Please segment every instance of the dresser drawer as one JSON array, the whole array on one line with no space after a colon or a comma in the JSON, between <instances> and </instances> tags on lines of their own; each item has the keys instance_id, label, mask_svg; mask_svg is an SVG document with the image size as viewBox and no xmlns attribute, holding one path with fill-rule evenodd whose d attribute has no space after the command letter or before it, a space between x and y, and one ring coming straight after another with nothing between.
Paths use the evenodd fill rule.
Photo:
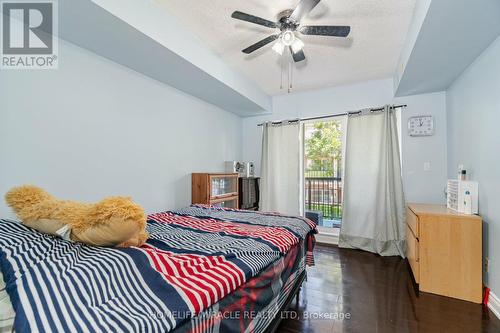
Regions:
<instances>
[{"instance_id":1,"label":"dresser drawer","mask_svg":"<svg viewBox=\"0 0 500 333\"><path fill-rule=\"evenodd\" d=\"M416 282L419 283L420 277L419 249L420 245L418 240L413 233L408 224L406 229L407 233L407 257L409 262Z\"/></svg>"},{"instance_id":2,"label":"dresser drawer","mask_svg":"<svg viewBox=\"0 0 500 333\"><path fill-rule=\"evenodd\" d=\"M417 239L420 237L420 232L419 219L417 215L409 208L407 208L407 217L406 215L407 224L414 234Z\"/></svg>"}]
</instances>

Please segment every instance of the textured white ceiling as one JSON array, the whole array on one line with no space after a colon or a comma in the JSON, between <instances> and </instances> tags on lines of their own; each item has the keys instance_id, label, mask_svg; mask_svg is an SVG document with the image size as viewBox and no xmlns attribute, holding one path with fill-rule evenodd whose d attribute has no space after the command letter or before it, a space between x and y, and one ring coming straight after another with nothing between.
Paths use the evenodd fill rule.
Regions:
<instances>
[{"instance_id":1,"label":"textured white ceiling","mask_svg":"<svg viewBox=\"0 0 500 333\"><path fill-rule=\"evenodd\" d=\"M398 60L412 16L415 0L322 0L301 23L305 25L351 25L351 34L347 39L343 38L316 36L302 36L307 61L294 65L293 79L294 91L319 88L327 86L346 84L361 81L391 77L395 72ZM274 21L276 16L280 11L295 7L299 0L154 0L159 6L177 18L182 26L195 34L225 61L259 84L267 94L276 95L287 91L280 90L280 57L272 49L272 43L250 55L242 54L242 49L272 34L275 30L232 19L231 13L237 10Z\"/></svg>"}]
</instances>

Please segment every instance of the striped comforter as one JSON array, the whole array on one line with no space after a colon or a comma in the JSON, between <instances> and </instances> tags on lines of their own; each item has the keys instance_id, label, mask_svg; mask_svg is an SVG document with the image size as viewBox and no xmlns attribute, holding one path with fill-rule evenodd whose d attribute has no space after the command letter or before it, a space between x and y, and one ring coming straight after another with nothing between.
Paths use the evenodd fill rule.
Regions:
<instances>
[{"instance_id":1,"label":"striped comforter","mask_svg":"<svg viewBox=\"0 0 500 333\"><path fill-rule=\"evenodd\" d=\"M316 232L314 223L304 218L218 208L199 205L180 210L153 214L148 217L148 227L151 237L143 247L122 249L91 247L82 244L70 242L34 231L17 222L4 220L0 221L0 265L16 315L13 328L18 332L38 331L153 332L168 332L219 301L287 253L292 247ZM308 252L312 253L312 240Z\"/></svg>"}]
</instances>

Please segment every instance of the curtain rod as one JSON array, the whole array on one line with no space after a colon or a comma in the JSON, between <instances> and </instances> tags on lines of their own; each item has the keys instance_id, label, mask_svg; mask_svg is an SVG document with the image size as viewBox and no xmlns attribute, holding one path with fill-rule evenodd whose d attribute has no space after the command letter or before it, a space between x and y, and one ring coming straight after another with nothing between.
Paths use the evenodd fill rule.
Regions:
<instances>
[{"instance_id":1,"label":"curtain rod","mask_svg":"<svg viewBox=\"0 0 500 333\"><path fill-rule=\"evenodd\" d=\"M316 120L320 119L337 117L344 116L353 115L362 113L362 110L358 110L360 111L355 111L347 112L339 114L322 116L311 117L295 119L288 121L290 122L305 121L312 120ZM370 112L377 112L382 111L386 108L384 107L381 107L377 108L372 108L371 107ZM402 104L400 105L395 105L390 107L393 109L400 108L404 108L408 106L406 104ZM272 122L272 124L279 124L284 122L284 120L280 121ZM261 123L256 126L262 126L266 123Z\"/></svg>"}]
</instances>

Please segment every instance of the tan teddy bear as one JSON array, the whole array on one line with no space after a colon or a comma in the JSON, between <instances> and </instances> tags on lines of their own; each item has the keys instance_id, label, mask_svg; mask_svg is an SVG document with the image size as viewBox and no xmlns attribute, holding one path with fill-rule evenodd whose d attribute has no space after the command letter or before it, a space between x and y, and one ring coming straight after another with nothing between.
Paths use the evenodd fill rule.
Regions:
<instances>
[{"instance_id":1,"label":"tan teddy bear","mask_svg":"<svg viewBox=\"0 0 500 333\"><path fill-rule=\"evenodd\" d=\"M25 225L47 234L57 235L70 240L96 246L116 246L120 247L135 246L142 246L149 236L145 230L146 224L146 217L143 209L129 198L125 197L110 197L94 204L81 203L67 200L58 200L42 189L34 186L19 186L11 189L5 196L6 201Z\"/></svg>"}]
</instances>

